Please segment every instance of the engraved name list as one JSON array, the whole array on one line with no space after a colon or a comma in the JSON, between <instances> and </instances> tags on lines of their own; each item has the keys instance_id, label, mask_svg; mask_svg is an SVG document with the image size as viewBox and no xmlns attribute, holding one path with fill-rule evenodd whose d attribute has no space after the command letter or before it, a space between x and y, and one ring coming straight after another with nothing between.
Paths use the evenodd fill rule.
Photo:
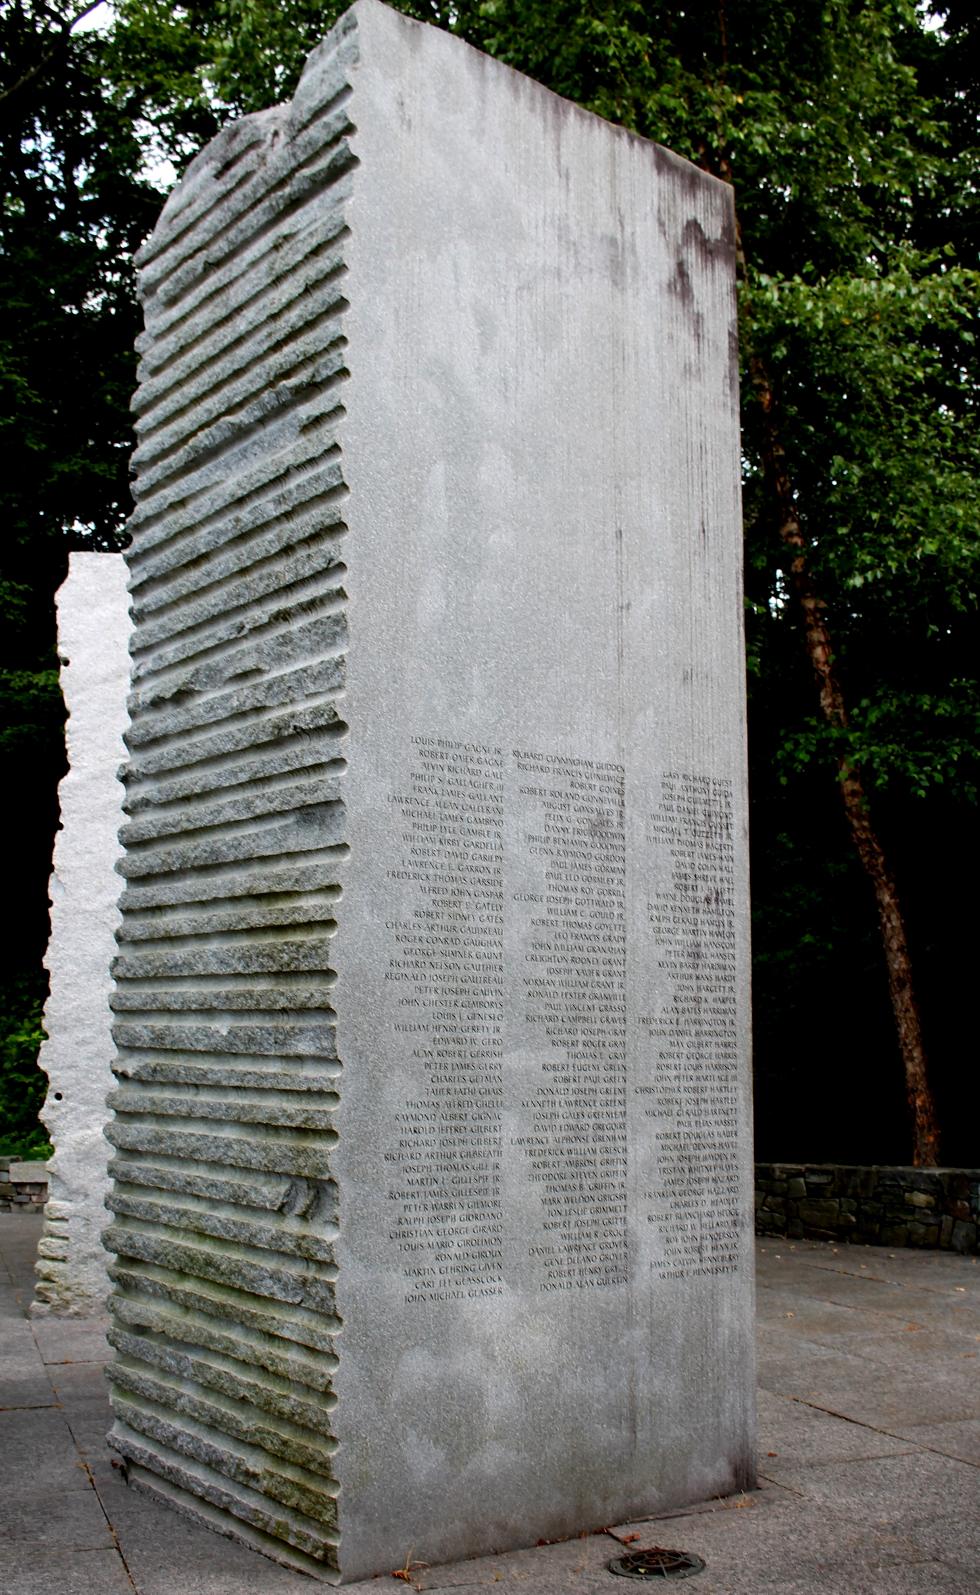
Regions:
<instances>
[{"instance_id":1,"label":"engraved name list","mask_svg":"<svg viewBox=\"0 0 980 1595\"><path fill-rule=\"evenodd\" d=\"M385 1160L389 1239L407 1302L456 1301L501 1295L509 1288L572 1292L627 1284L640 1256L656 1280L726 1272L735 1267L739 1211L732 783L716 778L668 773L637 834L642 857L628 858L626 772L617 764L419 735L411 738L412 765L389 801L394 858L386 872L396 910L386 921L385 1007L392 1046L412 1060L413 1087L396 1106ZM627 959L628 868L642 871L646 929L633 966ZM630 1239L631 1138L640 1136L644 1147L639 1233ZM645 1014L630 996L630 968L637 966L656 996Z\"/></svg>"}]
</instances>

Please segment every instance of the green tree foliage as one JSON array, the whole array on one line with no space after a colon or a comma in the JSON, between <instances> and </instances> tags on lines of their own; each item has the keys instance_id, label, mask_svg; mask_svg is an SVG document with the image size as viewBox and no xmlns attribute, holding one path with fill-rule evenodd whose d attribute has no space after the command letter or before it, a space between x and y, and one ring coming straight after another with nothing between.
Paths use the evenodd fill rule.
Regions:
<instances>
[{"instance_id":1,"label":"green tree foliage","mask_svg":"<svg viewBox=\"0 0 980 1595\"><path fill-rule=\"evenodd\" d=\"M20 1077L26 1035L36 1034L40 965L47 937L47 880L57 816L56 787L64 765L63 712L54 643L54 593L64 576L70 547L119 548L128 499L129 401L135 370L132 345L139 324L133 301L132 251L151 223L159 201L140 174L141 153L124 106L104 92L99 37L71 33L71 17L46 4L16 0L0 7L0 56L4 63L0 108L0 447L5 461L0 483L0 771L7 826L5 870L10 915L0 1040L6 1062Z\"/></svg>"},{"instance_id":2,"label":"green tree foliage","mask_svg":"<svg viewBox=\"0 0 980 1595\"><path fill-rule=\"evenodd\" d=\"M946 1160L974 1156L954 1129L969 1118L959 1068L965 961L950 927L961 851L976 802L977 391L973 344L976 298L978 45L975 8L956 0L929 16L907 0L687 0L680 6L657 0L418 0L398 8L454 32L590 109L669 146L734 184L740 222L747 586L756 922L757 1055L763 1105L760 1145L773 1155L905 1158L909 1145L871 896L850 848L837 793L840 761L858 767L904 892L930 1051L953 1133ZM147 221L146 163L182 164L228 115L257 109L289 95L307 52L344 6L301 0L218 0L211 4L119 0L109 35L66 40L56 63L15 96L9 151L17 171L40 173L43 198L32 231L15 185L4 205L2 315L17 350L3 356L5 402L35 475L20 495L24 549L43 550L9 569L12 605L47 604L66 543L80 528L111 539L120 527L131 299L128 253ZM818 714L792 578L764 462L774 413L805 553L849 711L845 725ZM8 6L23 61L50 47L50 7ZM47 610L25 632L50 647ZM14 669L50 669L49 654L36 652ZM14 342L27 317L40 332Z\"/></svg>"},{"instance_id":3,"label":"green tree foliage","mask_svg":"<svg viewBox=\"0 0 980 1595\"><path fill-rule=\"evenodd\" d=\"M38 1120L38 1113L43 1103L46 1081L35 1062L43 1036L41 1017L44 984L36 973L33 978L23 977L0 982L0 1001L5 1020L0 1032L0 1154L25 1158L46 1157L52 1149Z\"/></svg>"}]
</instances>

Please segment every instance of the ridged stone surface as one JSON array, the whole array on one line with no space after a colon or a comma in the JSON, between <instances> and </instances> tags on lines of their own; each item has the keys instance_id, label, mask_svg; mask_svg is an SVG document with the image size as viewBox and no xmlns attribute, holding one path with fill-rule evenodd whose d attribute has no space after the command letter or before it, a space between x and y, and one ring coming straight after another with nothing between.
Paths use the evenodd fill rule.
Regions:
<instances>
[{"instance_id":1,"label":"ridged stone surface","mask_svg":"<svg viewBox=\"0 0 980 1595\"><path fill-rule=\"evenodd\" d=\"M115 966L116 1089L113 1093L111 1226L114 1443L135 1482L182 1501L285 1559L318 1571L333 1566L336 1520L330 1389L338 1324L334 1296L337 1192L330 1172L339 1076L332 1002L331 942L344 844L345 500L338 429L343 412L346 207L353 173L346 68L354 36L342 29L289 107L244 120L220 136L192 166L139 259L145 319L138 397L137 501L129 559L135 629L119 954Z\"/></svg>"}]
</instances>

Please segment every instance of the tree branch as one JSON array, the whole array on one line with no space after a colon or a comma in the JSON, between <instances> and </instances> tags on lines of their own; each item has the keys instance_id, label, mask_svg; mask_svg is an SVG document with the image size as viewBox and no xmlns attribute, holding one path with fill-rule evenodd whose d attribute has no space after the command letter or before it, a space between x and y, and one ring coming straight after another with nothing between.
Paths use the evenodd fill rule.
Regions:
<instances>
[{"instance_id":1,"label":"tree branch","mask_svg":"<svg viewBox=\"0 0 980 1595\"><path fill-rule=\"evenodd\" d=\"M70 18L59 19L59 30L56 42L46 53L15 82L0 91L0 105L11 99L33 81L43 74L54 61L67 42L73 30L88 14L97 9L104 0L91 0Z\"/></svg>"},{"instance_id":2,"label":"tree branch","mask_svg":"<svg viewBox=\"0 0 980 1595\"><path fill-rule=\"evenodd\" d=\"M940 1161L940 1137L936 1108L931 1089L921 1023L913 986L911 958L897 885L872 819L861 770L845 751L838 755L841 794L846 819L859 860L871 883L874 893L898 1043L905 1071L906 1089L913 1127L913 1161L916 1166L933 1167ZM796 505L795 493L779 429L773 383L762 359L754 351L750 357L750 373L763 415L762 461L773 500L779 537L788 551L791 582L803 617L806 650L815 675L821 712L828 725L840 731L848 728L847 709L832 650L825 603L817 592L808 562L809 547Z\"/></svg>"}]
</instances>

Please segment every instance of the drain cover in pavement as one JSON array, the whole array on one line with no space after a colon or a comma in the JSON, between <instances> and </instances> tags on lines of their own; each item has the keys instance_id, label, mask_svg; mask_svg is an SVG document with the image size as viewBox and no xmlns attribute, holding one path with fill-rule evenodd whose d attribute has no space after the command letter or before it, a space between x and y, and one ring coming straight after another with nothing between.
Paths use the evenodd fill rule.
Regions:
<instances>
[{"instance_id":1,"label":"drain cover in pavement","mask_svg":"<svg viewBox=\"0 0 980 1595\"><path fill-rule=\"evenodd\" d=\"M613 1559L607 1565L610 1572L635 1579L654 1580L690 1577L704 1570L706 1564L703 1559L692 1553L658 1546L654 1546Z\"/></svg>"}]
</instances>

